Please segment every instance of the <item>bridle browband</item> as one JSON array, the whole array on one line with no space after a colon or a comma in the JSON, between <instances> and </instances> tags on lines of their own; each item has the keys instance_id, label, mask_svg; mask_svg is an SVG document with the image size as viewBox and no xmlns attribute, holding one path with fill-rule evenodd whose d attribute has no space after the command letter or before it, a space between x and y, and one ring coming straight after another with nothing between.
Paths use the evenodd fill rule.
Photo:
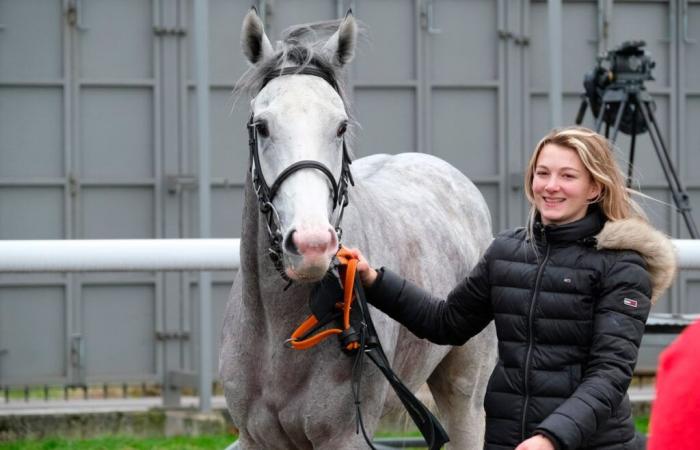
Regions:
<instances>
[{"instance_id":1,"label":"bridle browband","mask_svg":"<svg viewBox=\"0 0 700 450\"><path fill-rule=\"evenodd\" d=\"M253 187L256 193L261 213L265 215L270 245L268 249L268 254L276 270L284 280L291 284L291 280L284 271L282 243L283 238L279 216L273 204L274 199L282 183L295 172L304 169L315 169L321 171L328 179L332 187L334 220L333 225L338 235L339 244L342 236L340 225L345 207L348 205L348 185L355 185L349 168L351 163L344 136L342 144L343 149L341 173L337 183L330 169L320 162L312 160L303 160L295 162L286 168L280 173L271 186L266 181L260 164L257 133L257 127L258 123L254 121L254 116L252 112L247 124L250 154L250 168ZM338 85L329 73L316 67L307 65L281 68L272 72L264 78L260 91L264 88L268 82L278 76L300 74L317 76L325 80L340 94Z\"/></svg>"}]
</instances>

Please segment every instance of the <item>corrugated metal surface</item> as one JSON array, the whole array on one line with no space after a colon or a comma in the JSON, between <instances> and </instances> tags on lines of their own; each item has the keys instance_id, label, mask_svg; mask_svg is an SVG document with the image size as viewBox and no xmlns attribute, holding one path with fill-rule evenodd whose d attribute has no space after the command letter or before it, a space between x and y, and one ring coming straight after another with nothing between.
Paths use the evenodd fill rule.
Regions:
<instances>
[{"instance_id":1,"label":"corrugated metal surface","mask_svg":"<svg viewBox=\"0 0 700 450\"><path fill-rule=\"evenodd\" d=\"M192 47L192 4L186 0L32 0L22 1L0 0L0 183L0 238L167 238L198 237L194 186L197 160ZM378 152L420 151L440 155L475 180L491 207L495 231L524 223L526 207L521 186L523 168L536 141L548 129L547 4L542 1L510 0L285 0L257 2L272 38L290 24L338 17L349 6L370 31L370 42L361 47L351 69L352 100L361 125L354 151L360 156ZM0 384L35 382L81 383L116 380L159 381L166 370L196 368L197 274L114 273L21 275L0 274L0 352ZM599 1L563 1L563 66L564 123L573 123L584 73L592 68L597 51L629 39L645 39L657 63L656 81L648 85L658 105L657 116L674 162L696 208L700 209L699 151L700 83L700 2L692 1ZM216 0L210 1L210 73L211 81L213 237L239 237L241 198L247 152L245 130L248 103L243 99L234 106L231 93L235 79L247 68L238 45L239 25L249 6L248 2ZM665 202L644 201L653 222L673 236L688 237L683 224L671 206L670 194L649 141L643 136L638 139L637 176L645 192ZM669 295L659 303L656 312L700 313L700 273L685 272ZM222 311L233 275L214 274L214 311ZM621 160L627 158L628 137L618 140ZM212 325L212 342L216 341L219 323Z\"/></svg>"}]
</instances>

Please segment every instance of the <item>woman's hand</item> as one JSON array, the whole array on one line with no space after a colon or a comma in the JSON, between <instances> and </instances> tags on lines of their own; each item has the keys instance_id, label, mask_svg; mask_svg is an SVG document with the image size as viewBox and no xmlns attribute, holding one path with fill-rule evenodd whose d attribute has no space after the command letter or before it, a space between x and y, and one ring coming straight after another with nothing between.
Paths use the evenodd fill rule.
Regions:
<instances>
[{"instance_id":1,"label":"woman's hand","mask_svg":"<svg viewBox=\"0 0 700 450\"><path fill-rule=\"evenodd\" d=\"M547 437L539 434L527 439L518 445L515 450L556 450L553 444Z\"/></svg>"},{"instance_id":2,"label":"woman's hand","mask_svg":"<svg viewBox=\"0 0 700 450\"><path fill-rule=\"evenodd\" d=\"M348 250L354 257L358 259L357 272L359 273L360 279L364 287L367 288L371 286L375 282L378 275L377 271L371 267L366 259L358 249L354 248L349 248Z\"/></svg>"}]
</instances>

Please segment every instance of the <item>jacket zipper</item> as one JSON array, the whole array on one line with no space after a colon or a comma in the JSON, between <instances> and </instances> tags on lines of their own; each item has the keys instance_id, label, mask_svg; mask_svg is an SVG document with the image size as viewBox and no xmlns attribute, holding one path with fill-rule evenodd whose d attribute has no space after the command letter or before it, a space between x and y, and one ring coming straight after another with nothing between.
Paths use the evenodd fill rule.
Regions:
<instances>
[{"instance_id":1,"label":"jacket zipper","mask_svg":"<svg viewBox=\"0 0 700 450\"><path fill-rule=\"evenodd\" d=\"M533 330L534 314L536 302L539 292L541 279L549 256L550 246L546 239L544 227L541 234L546 246L545 256L542 262L539 266L535 282L535 286L530 306L528 317L528 349L526 355L523 380L524 384L525 400L523 406L521 426L521 442L526 439L526 420L529 401L529 378L528 376L534 337L533 336Z\"/></svg>"}]
</instances>

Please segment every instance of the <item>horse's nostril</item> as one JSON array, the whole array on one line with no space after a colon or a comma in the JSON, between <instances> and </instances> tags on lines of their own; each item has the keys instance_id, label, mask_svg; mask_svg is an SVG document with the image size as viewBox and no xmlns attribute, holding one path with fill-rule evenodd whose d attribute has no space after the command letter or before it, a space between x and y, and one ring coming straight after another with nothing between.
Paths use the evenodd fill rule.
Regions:
<instances>
[{"instance_id":1,"label":"horse's nostril","mask_svg":"<svg viewBox=\"0 0 700 450\"><path fill-rule=\"evenodd\" d=\"M294 241L294 235L297 231L295 229L291 229L287 234L283 241L283 246L286 253L296 255L300 255L299 249Z\"/></svg>"}]
</instances>

